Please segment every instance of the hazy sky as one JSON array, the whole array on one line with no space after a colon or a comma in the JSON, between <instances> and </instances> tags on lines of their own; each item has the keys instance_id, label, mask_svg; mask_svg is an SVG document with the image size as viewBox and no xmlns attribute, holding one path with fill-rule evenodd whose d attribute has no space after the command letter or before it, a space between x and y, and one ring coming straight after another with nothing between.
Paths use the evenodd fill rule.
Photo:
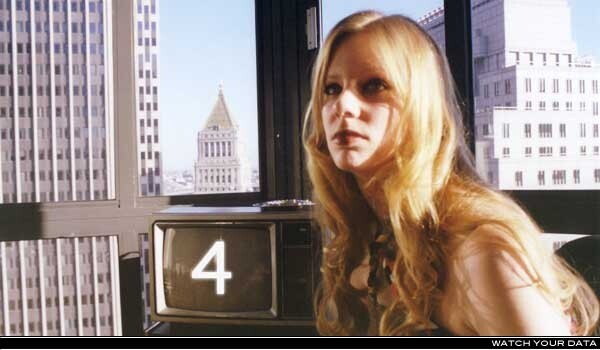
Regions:
<instances>
[{"instance_id":1,"label":"hazy sky","mask_svg":"<svg viewBox=\"0 0 600 350\"><path fill-rule=\"evenodd\" d=\"M160 131L164 171L192 169L196 157L197 135L216 101L219 83L223 84L225 97L230 111L238 123L246 145L245 149L252 166L258 162L256 88L256 66L254 4L253 0L230 0L209 2L194 0L161 0L159 9L160 81L159 93L161 116L161 126ZM326 34L336 22L347 14L364 9L375 9L387 13L401 13L416 19L443 4L443 0L323 0L323 29ZM572 10L573 34L577 43L579 54L591 54L600 60L600 42L597 38L597 27L600 22L600 0L569 0Z\"/></svg>"}]
</instances>

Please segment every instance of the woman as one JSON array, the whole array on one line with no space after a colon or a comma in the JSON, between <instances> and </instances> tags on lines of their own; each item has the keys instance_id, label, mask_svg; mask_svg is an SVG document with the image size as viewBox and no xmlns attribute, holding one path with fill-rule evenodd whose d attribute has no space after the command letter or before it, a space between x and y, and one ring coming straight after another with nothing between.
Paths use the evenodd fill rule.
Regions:
<instances>
[{"instance_id":1,"label":"woman","mask_svg":"<svg viewBox=\"0 0 600 350\"><path fill-rule=\"evenodd\" d=\"M528 215L506 195L490 188L479 179L473 166L472 157L465 143L460 111L447 63L432 39L413 21L402 16L386 16L373 12L361 12L347 17L334 28L321 49L313 72L312 95L304 127L304 141L317 210L317 219L323 232L331 232L323 250L322 285L315 301L318 329L324 335L394 335L429 334L486 335L579 335L592 333L598 320L598 301L586 282L540 242L540 230Z\"/></svg>"}]
</instances>

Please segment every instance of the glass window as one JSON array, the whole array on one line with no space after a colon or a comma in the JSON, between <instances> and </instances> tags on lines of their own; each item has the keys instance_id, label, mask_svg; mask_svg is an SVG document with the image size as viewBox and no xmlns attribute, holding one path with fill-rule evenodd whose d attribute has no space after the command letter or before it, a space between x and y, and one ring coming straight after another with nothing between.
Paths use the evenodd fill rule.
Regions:
<instances>
[{"instance_id":1,"label":"glass window","mask_svg":"<svg viewBox=\"0 0 600 350\"><path fill-rule=\"evenodd\" d=\"M489 100L475 94L474 105L476 129L484 123L501 124L504 132L485 137L475 132L475 153L484 153L489 147L493 150L491 158L476 157L478 170L483 177L492 170L498 189L514 190L600 189L591 177L582 175L591 172L598 160L589 156L581 142L586 135L586 124L591 124L596 115L593 99L589 99L597 89L598 72L593 63L598 60L600 53L600 44L590 32L592 27L588 20L582 20L596 3L589 1L558 1L550 5L545 2L520 0L504 1L471 0L471 8L473 75L474 91L478 91L478 87L504 80L506 93L512 91L509 102L503 96ZM508 159L506 151L512 146L527 150L523 153L515 152ZM536 25L522 19L532 13L537 14ZM515 175L518 171L524 179L533 179L538 174L538 181L518 181ZM575 174L577 169L577 183L567 180L567 173ZM525 131L508 134L511 125ZM489 18L503 18L505 25L501 26ZM544 173L553 173L552 181L545 182ZM558 162L566 165L566 169L553 169ZM504 107L508 102L521 107L508 109ZM532 148L539 151L537 155L526 151ZM497 48L503 48L499 60ZM580 152L566 152L567 147ZM590 101L591 108L586 108L586 101ZM567 133L567 129L580 131Z\"/></svg>"},{"instance_id":2,"label":"glass window","mask_svg":"<svg viewBox=\"0 0 600 350\"><path fill-rule=\"evenodd\" d=\"M254 0L237 0L234 5L227 2L212 2L208 12L206 3L193 0L162 1L138 0L138 8L144 8L143 13L135 13L136 37L141 37L140 28L143 22L145 28L157 28L161 33L151 40L136 40L135 69L142 74L145 70L144 79L137 79L140 88L147 90L145 96L137 94L138 120L149 119L145 127L138 127L138 165L139 193L144 196L248 192L259 191L258 174L258 127L255 17ZM201 181L201 174L207 170L218 170L234 167L240 175L234 183L210 182ZM205 146L207 142L218 144L219 155L209 154ZM153 127L149 122L152 118L157 122ZM155 169L152 173L141 169ZM149 9L158 15L149 15ZM227 16L214 16L217 12ZM226 142L230 147L222 147Z\"/></svg>"},{"instance_id":3,"label":"glass window","mask_svg":"<svg viewBox=\"0 0 600 350\"><path fill-rule=\"evenodd\" d=\"M105 86L111 77L104 53L97 49L107 39L95 29L111 23L104 23L105 18L99 10L106 1L89 1L90 10L89 21L95 34L89 37L78 34L82 19L80 15L66 16L66 8L71 1L51 2L51 10L57 11L52 15L53 21L49 23L47 11L36 2L36 19L34 32L36 48L32 54L30 36L24 36L28 41L19 42L16 48L19 53L16 69L20 76L17 80L8 79L0 83L9 91L16 91L18 96L28 97L14 100L21 119L19 132L15 132L12 122L4 126L16 142L2 144L2 150L16 155L12 158L2 158L0 167L12 181L10 186L3 186L0 190L0 203L59 201L73 201L78 199L73 195L79 191L87 193L90 200L103 200L115 198L114 164L93 154L84 157L83 161L70 162L75 158L74 149L84 147L89 139L71 138L70 128L82 128L91 122L99 131L89 136L95 149L109 155L114 152L113 137L106 138L107 133L114 136L114 130L106 130L112 123L111 108L105 108L110 100L96 96L88 98L88 93L100 90L112 94ZM97 66L96 74L89 76L83 69L83 79L68 79L69 71L78 76L78 62L94 62ZM76 180L74 175L78 170L90 170L108 173L107 179L85 180ZM18 16L16 26L18 31L26 31L33 24ZM9 55L0 54L0 66L5 67L12 63ZM81 47L92 47L83 61L78 52ZM75 118L82 107L85 114L90 113L90 118ZM12 101L0 103L12 110L15 106ZM46 155L46 159L35 159L27 154ZM37 86L31 86L33 75L32 69L37 76ZM50 50L49 34L52 35L54 49ZM0 37L0 43L4 46L8 37ZM37 121L36 128L30 120L33 116ZM35 54L35 70L30 66ZM73 105L69 100L69 91L72 91ZM68 29L72 31L72 37L68 39Z\"/></svg>"}]
</instances>

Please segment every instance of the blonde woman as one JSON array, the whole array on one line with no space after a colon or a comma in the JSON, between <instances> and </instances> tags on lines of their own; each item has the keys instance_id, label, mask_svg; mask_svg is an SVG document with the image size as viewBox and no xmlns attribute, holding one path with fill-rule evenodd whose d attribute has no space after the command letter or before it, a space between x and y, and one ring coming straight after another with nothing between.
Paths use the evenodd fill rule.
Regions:
<instances>
[{"instance_id":1,"label":"blonde woman","mask_svg":"<svg viewBox=\"0 0 600 350\"><path fill-rule=\"evenodd\" d=\"M304 127L304 142L308 157L308 171L313 185L317 219L323 232L330 232L322 256L322 284L315 301L318 331L328 335L404 335L427 334L482 335L582 335L592 333L596 327L599 311L598 301L588 284L540 242L540 230L528 215L506 195L489 187L476 176L469 150L465 144L460 112L447 62L430 37L414 21L402 16L386 16L373 12L361 12L347 17L332 30L318 56L313 75L311 100Z\"/></svg>"}]
</instances>

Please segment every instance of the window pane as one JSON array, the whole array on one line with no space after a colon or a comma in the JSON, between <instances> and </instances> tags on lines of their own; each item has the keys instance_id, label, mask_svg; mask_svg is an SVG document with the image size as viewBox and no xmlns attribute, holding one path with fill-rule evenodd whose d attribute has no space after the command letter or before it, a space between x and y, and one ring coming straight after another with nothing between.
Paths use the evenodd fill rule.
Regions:
<instances>
[{"instance_id":1,"label":"window pane","mask_svg":"<svg viewBox=\"0 0 600 350\"><path fill-rule=\"evenodd\" d=\"M511 190L600 189L600 157L597 151L600 141L597 130L600 119L598 112L600 70L594 66L594 57L600 53L600 49L593 25L598 20L592 18L598 2L585 0L523 1L494 1L472 0L472 24L475 112L476 159L479 173L497 188ZM535 22L530 16L535 12Z\"/></svg>"},{"instance_id":2,"label":"window pane","mask_svg":"<svg viewBox=\"0 0 600 350\"><path fill-rule=\"evenodd\" d=\"M208 3L194 0L161 1L147 0L135 0L136 70L137 81L136 94L138 110L137 114L139 191L142 196L198 194L258 191L258 137L255 20L254 1L246 0Z\"/></svg>"},{"instance_id":3,"label":"window pane","mask_svg":"<svg viewBox=\"0 0 600 350\"><path fill-rule=\"evenodd\" d=\"M105 17L107 5L104 0L98 0L92 13L87 2L81 8L71 9L67 1L54 1L55 9L49 13L47 6L19 6L0 9L0 16L5 25L0 33L0 203L68 201L79 200L101 200L114 198L113 131L109 129L113 117L108 107L108 97L112 93L108 66L111 53L105 46L105 28L111 28L110 17ZM77 23L83 30L74 32ZM16 35L16 43L11 40L12 34ZM13 29L11 23L18 23Z\"/></svg>"},{"instance_id":4,"label":"window pane","mask_svg":"<svg viewBox=\"0 0 600 350\"><path fill-rule=\"evenodd\" d=\"M345 17L355 12L363 10L375 10L388 15L393 14L399 14L407 16L417 21L424 26L429 22L431 27L436 27L429 33L434 37L439 36L443 41L444 33L443 14L440 21L433 23L441 11L443 4L443 0L402 1L394 0L373 0L369 1L361 0L349 0L347 1L322 1L322 21L323 33L322 38L326 37L335 24ZM434 25L440 23L439 27Z\"/></svg>"}]
</instances>

